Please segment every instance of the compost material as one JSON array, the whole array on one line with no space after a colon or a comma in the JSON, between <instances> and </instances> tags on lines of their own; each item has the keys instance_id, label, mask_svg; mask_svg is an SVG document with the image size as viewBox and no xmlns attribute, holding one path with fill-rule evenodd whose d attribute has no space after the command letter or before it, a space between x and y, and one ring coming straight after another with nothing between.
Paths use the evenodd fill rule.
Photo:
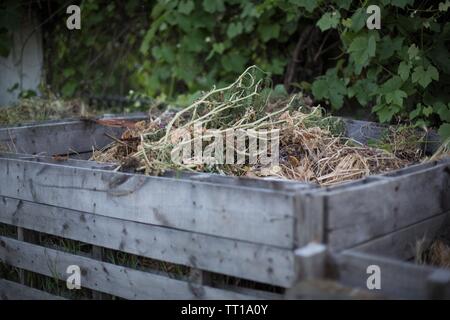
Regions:
<instances>
[{"instance_id":1,"label":"compost material","mask_svg":"<svg viewBox=\"0 0 450 320\"><path fill-rule=\"evenodd\" d=\"M120 164L119 170L129 171L130 169L152 175L160 175L169 170L180 170L210 172L227 175L254 177L269 176L315 183L326 186L360 178L400 168L412 163L419 162L423 155L418 142L421 138L415 129L391 132L387 132L383 142L389 149L383 148L383 144L376 146L366 146L344 136L345 126L340 119L327 116L321 106L315 107L305 106L305 100L301 94L282 97L273 97L270 83L265 73L253 65L227 87L218 89L214 88L188 107L177 112L165 112L158 116L150 116L148 120L134 123L126 123L122 125L126 129L121 137L113 138L113 142L103 150L94 150L92 159L101 162L109 162L114 161ZM171 151L179 139L178 132L192 132L194 125L201 124L204 129L215 129L223 133L228 129L239 130L266 130L279 129L280 162L275 166L224 164L196 164L194 160L175 164L171 159ZM100 122L104 125L121 126L121 124Z\"/></svg>"},{"instance_id":2,"label":"compost material","mask_svg":"<svg viewBox=\"0 0 450 320\"><path fill-rule=\"evenodd\" d=\"M87 107L80 99L65 100L54 97L43 98L41 97L33 97L31 98L23 98L13 105L4 108L0 108L0 124L11 124L32 121L53 120L76 117L87 116Z\"/></svg>"}]
</instances>

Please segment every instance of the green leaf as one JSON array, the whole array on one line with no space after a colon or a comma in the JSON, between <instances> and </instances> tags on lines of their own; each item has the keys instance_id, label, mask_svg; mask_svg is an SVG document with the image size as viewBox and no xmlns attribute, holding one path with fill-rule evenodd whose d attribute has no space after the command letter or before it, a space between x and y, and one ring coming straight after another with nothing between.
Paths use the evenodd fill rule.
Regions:
<instances>
[{"instance_id":1,"label":"green leaf","mask_svg":"<svg viewBox=\"0 0 450 320\"><path fill-rule=\"evenodd\" d=\"M152 24L148 31L146 33L139 49L141 53L145 54L149 51L150 45L158 29L165 20L167 16L167 11L166 13L157 18Z\"/></svg>"},{"instance_id":2,"label":"green leaf","mask_svg":"<svg viewBox=\"0 0 450 320\"><path fill-rule=\"evenodd\" d=\"M270 40L278 37L280 32L280 26L277 24L264 24L259 26L259 32L263 41L266 42Z\"/></svg>"},{"instance_id":3,"label":"green leaf","mask_svg":"<svg viewBox=\"0 0 450 320\"><path fill-rule=\"evenodd\" d=\"M368 79L364 79L356 82L348 91L348 95L351 99L351 97L355 96L358 101L361 105L366 106L371 99L372 99L372 95L369 93L376 92L377 86L378 85L374 82Z\"/></svg>"},{"instance_id":4,"label":"green leaf","mask_svg":"<svg viewBox=\"0 0 450 320\"><path fill-rule=\"evenodd\" d=\"M192 0L189 0L185 1L181 1L178 6L178 11L183 14L189 15L193 10L195 6L194 2Z\"/></svg>"},{"instance_id":5,"label":"green leaf","mask_svg":"<svg viewBox=\"0 0 450 320\"><path fill-rule=\"evenodd\" d=\"M312 92L316 99L322 99L328 96L328 85L326 80L325 79L321 79L321 80L315 80L312 86Z\"/></svg>"},{"instance_id":6,"label":"green leaf","mask_svg":"<svg viewBox=\"0 0 450 320\"><path fill-rule=\"evenodd\" d=\"M410 59L414 59L414 58L418 57L419 51L418 47L414 44L413 44L409 47L408 52L408 54Z\"/></svg>"},{"instance_id":7,"label":"green leaf","mask_svg":"<svg viewBox=\"0 0 450 320\"><path fill-rule=\"evenodd\" d=\"M206 12L211 13L217 12L221 12L225 11L225 7L224 2L223 0L203 0L203 7Z\"/></svg>"},{"instance_id":8,"label":"green leaf","mask_svg":"<svg viewBox=\"0 0 450 320\"><path fill-rule=\"evenodd\" d=\"M441 125L438 131L439 136L440 136L442 141L449 143L450 143L450 141L447 139L450 139L450 123L445 123Z\"/></svg>"},{"instance_id":9,"label":"green leaf","mask_svg":"<svg viewBox=\"0 0 450 320\"><path fill-rule=\"evenodd\" d=\"M338 78L336 74L329 71L325 76L321 77L313 83L312 88L312 92L315 98L320 100L325 98L329 100L333 108L340 109L343 105L344 100L344 96L347 92L347 89L345 85L343 80Z\"/></svg>"},{"instance_id":10,"label":"green leaf","mask_svg":"<svg viewBox=\"0 0 450 320\"><path fill-rule=\"evenodd\" d=\"M420 103L419 103L416 108L412 111L411 111L409 115L409 119L412 120L416 118L421 114L422 108Z\"/></svg>"},{"instance_id":11,"label":"green leaf","mask_svg":"<svg viewBox=\"0 0 450 320\"><path fill-rule=\"evenodd\" d=\"M412 75L412 82L414 83L418 83L424 88L426 88L432 81L433 80L439 80L439 74L437 70L434 66L430 65L429 66L426 70L421 66L416 67Z\"/></svg>"},{"instance_id":12,"label":"green leaf","mask_svg":"<svg viewBox=\"0 0 450 320\"><path fill-rule=\"evenodd\" d=\"M450 123L450 103L447 107L443 102L438 102L432 107L439 116L442 121Z\"/></svg>"},{"instance_id":13,"label":"green leaf","mask_svg":"<svg viewBox=\"0 0 450 320\"><path fill-rule=\"evenodd\" d=\"M376 41L374 35L370 35L369 37L365 36L359 36L354 39L349 46L348 51L353 59L355 64L356 69L356 73L359 74L362 68L368 65L369 59L375 55L376 49Z\"/></svg>"},{"instance_id":14,"label":"green leaf","mask_svg":"<svg viewBox=\"0 0 450 320\"><path fill-rule=\"evenodd\" d=\"M399 89L400 89L403 83L400 77L398 76L394 76L388 80L381 85L380 88L380 93L385 94L387 94Z\"/></svg>"},{"instance_id":15,"label":"green leaf","mask_svg":"<svg viewBox=\"0 0 450 320\"><path fill-rule=\"evenodd\" d=\"M76 89L77 85L77 81L69 81L67 82L66 82L62 89L62 93L65 97L69 97L73 96L74 93Z\"/></svg>"},{"instance_id":16,"label":"green leaf","mask_svg":"<svg viewBox=\"0 0 450 320\"><path fill-rule=\"evenodd\" d=\"M385 100L386 98L387 103L397 105L401 107L403 106L403 99L407 97L407 94L403 91L399 89L396 90L392 92L390 92L385 95Z\"/></svg>"},{"instance_id":17,"label":"green leaf","mask_svg":"<svg viewBox=\"0 0 450 320\"><path fill-rule=\"evenodd\" d=\"M63 73L64 77L68 78L73 75L75 74L75 70L72 68L67 68L65 69L64 69Z\"/></svg>"},{"instance_id":18,"label":"green leaf","mask_svg":"<svg viewBox=\"0 0 450 320\"><path fill-rule=\"evenodd\" d=\"M431 113L432 115L434 110L432 106L428 106L428 107L423 108L422 113L427 117L431 115Z\"/></svg>"},{"instance_id":19,"label":"green leaf","mask_svg":"<svg viewBox=\"0 0 450 320\"><path fill-rule=\"evenodd\" d=\"M376 112L379 118L380 122L384 123L389 122L390 122L395 114L399 112L400 108L399 106L393 105L386 105L383 104L375 106L373 110Z\"/></svg>"},{"instance_id":20,"label":"green leaf","mask_svg":"<svg viewBox=\"0 0 450 320\"><path fill-rule=\"evenodd\" d=\"M402 8L403 8L407 5L412 5L414 2L414 0L391 0L392 5L395 6Z\"/></svg>"},{"instance_id":21,"label":"green leaf","mask_svg":"<svg viewBox=\"0 0 450 320\"><path fill-rule=\"evenodd\" d=\"M408 79L410 72L411 66L407 63L404 61L402 61L399 66L398 69L398 73L403 81L405 81Z\"/></svg>"},{"instance_id":22,"label":"green leaf","mask_svg":"<svg viewBox=\"0 0 450 320\"><path fill-rule=\"evenodd\" d=\"M379 46L378 55L380 60L385 60L392 57L393 56L395 52L400 52L402 48L402 44L404 39L403 37L398 36L392 39L390 36L387 36L383 37L379 44Z\"/></svg>"},{"instance_id":23,"label":"green leaf","mask_svg":"<svg viewBox=\"0 0 450 320\"><path fill-rule=\"evenodd\" d=\"M445 73L450 74L450 54L449 50L445 44L444 41L440 41L427 53L427 57L431 59L433 63L437 68Z\"/></svg>"},{"instance_id":24,"label":"green leaf","mask_svg":"<svg viewBox=\"0 0 450 320\"><path fill-rule=\"evenodd\" d=\"M353 0L335 0L334 2L337 4L339 8L347 10L350 8L352 1Z\"/></svg>"},{"instance_id":25,"label":"green leaf","mask_svg":"<svg viewBox=\"0 0 450 320\"><path fill-rule=\"evenodd\" d=\"M290 0L289 2L300 7L306 8L305 9L309 12L313 12L314 10L317 6L317 0Z\"/></svg>"},{"instance_id":26,"label":"green leaf","mask_svg":"<svg viewBox=\"0 0 450 320\"><path fill-rule=\"evenodd\" d=\"M245 64L247 63L247 59L243 56L237 52L232 52L221 57L221 62L222 66L226 71L239 73L240 72L245 68Z\"/></svg>"},{"instance_id":27,"label":"green leaf","mask_svg":"<svg viewBox=\"0 0 450 320\"><path fill-rule=\"evenodd\" d=\"M243 26L241 22L233 22L228 25L227 31L227 35L229 38L233 38L238 35L242 33L243 29Z\"/></svg>"},{"instance_id":28,"label":"green leaf","mask_svg":"<svg viewBox=\"0 0 450 320\"><path fill-rule=\"evenodd\" d=\"M450 7L450 0L446 0L444 4L444 2L440 2L438 7L439 11L444 12L448 11L448 10Z\"/></svg>"},{"instance_id":29,"label":"green leaf","mask_svg":"<svg viewBox=\"0 0 450 320\"><path fill-rule=\"evenodd\" d=\"M336 28L338 26L341 16L338 10L334 12L328 12L323 15L319 20L316 25L322 30L320 31L325 31L332 28Z\"/></svg>"},{"instance_id":30,"label":"green leaf","mask_svg":"<svg viewBox=\"0 0 450 320\"><path fill-rule=\"evenodd\" d=\"M360 8L355 11L351 18L351 30L355 32L357 32L361 30L366 24L367 16L367 14L364 8Z\"/></svg>"}]
</instances>

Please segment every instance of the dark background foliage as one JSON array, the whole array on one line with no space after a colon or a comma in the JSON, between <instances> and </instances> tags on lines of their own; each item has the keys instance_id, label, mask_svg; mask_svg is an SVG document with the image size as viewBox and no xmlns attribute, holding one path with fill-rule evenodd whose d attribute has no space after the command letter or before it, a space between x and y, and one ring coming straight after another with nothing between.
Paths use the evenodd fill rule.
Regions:
<instances>
[{"instance_id":1,"label":"dark background foliage","mask_svg":"<svg viewBox=\"0 0 450 320\"><path fill-rule=\"evenodd\" d=\"M65 1L33 1L25 3L8 1L0 7L0 54L7 55L10 30L30 7L38 10L43 27L46 68L46 83L52 90L67 97L86 94L127 95L130 90L165 101L174 101L182 105L191 102L200 91L229 83L248 66L254 64L271 73L275 90L301 91L328 108L355 117L374 117L383 122L411 121L419 126L435 126L443 136L450 136L450 57L449 53L450 27L448 20L450 1L384 0L375 2L381 9L381 30L369 30L366 26L366 9L373 1L282 0L242 1L233 0L113 1L79 0L82 30L67 30L65 23L67 18Z\"/></svg>"}]
</instances>

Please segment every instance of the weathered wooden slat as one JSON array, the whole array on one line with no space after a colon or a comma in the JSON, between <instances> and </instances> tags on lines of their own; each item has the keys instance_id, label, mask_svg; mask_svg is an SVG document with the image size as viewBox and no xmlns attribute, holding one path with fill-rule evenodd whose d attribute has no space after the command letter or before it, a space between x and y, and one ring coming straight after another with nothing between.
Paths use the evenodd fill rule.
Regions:
<instances>
[{"instance_id":1,"label":"weathered wooden slat","mask_svg":"<svg viewBox=\"0 0 450 320\"><path fill-rule=\"evenodd\" d=\"M95 161L80 160L78 159L55 157L37 155L21 154L0 152L0 158L7 159L11 159L24 160L42 163L57 164L61 164L74 167L110 170L117 168L117 164L109 163L99 163Z\"/></svg>"},{"instance_id":2,"label":"weathered wooden slat","mask_svg":"<svg viewBox=\"0 0 450 320\"><path fill-rule=\"evenodd\" d=\"M84 242L103 247L151 258L242 278L284 287L288 287L294 282L293 275L294 271L292 250L251 243L150 225L85 213L0 196L0 222L41 232Z\"/></svg>"},{"instance_id":3,"label":"weathered wooden slat","mask_svg":"<svg viewBox=\"0 0 450 320\"><path fill-rule=\"evenodd\" d=\"M249 299L254 297L224 290L203 286L192 291L188 282L174 279L164 276L141 271L95 260L88 258L27 243L22 242L6 237L0 237L0 260L10 265L48 276L52 276L64 281L69 277L66 271L69 265L79 265L81 272L81 286L127 299Z\"/></svg>"},{"instance_id":4,"label":"weathered wooden slat","mask_svg":"<svg viewBox=\"0 0 450 320\"><path fill-rule=\"evenodd\" d=\"M339 280L342 284L367 289L367 281L370 274L367 273L368 266L375 265L380 268L381 289L374 289L373 291L387 297L393 298L410 299L424 299L429 298L429 279L438 269L449 277L450 271L443 270L427 266L417 265L388 258L362 253L352 250L348 250L334 255L334 259L337 264L339 275ZM440 290L442 295L448 297L450 296L450 285L445 288Z\"/></svg>"},{"instance_id":5,"label":"weathered wooden slat","mask_svg":"<svg viewBox=\"0 0 450 320\"><path fill-rule=\"evenodd\" d=\"M383 133L387 128L387 126L385 126L371 122L363 121L359 120L347 119L343 118L346 128L345 136L349 137L363 144L367 144L370 140L374 139L375 140L380 138Z\"/></svg>"},{"instance_id":6,"label":"weathered wooden slat","mask_svg":"<svg viewBox=\"0 0 450 320\"><path fill-rule=\"evenodd\" d=\"M296 195L295 202L297 215L296 218L296 222L294 226L295 230L295 241L296 247L302 247L307 245L311 242L317 242L321 243L325 241L325 227L324 229L325 221L325 211L323 197L314 197L314 192L305 192Z\"/></svg>"},{"instance_id":7,"label":"weathered wooden slat","mask_svg":"<svg viewBox=\"0 0 450 320\"><path fill-rule=\"evenodd\" d=\"M416 245L418 241L424 241L422 245L426 246L444 226L444 222L446 226L450 216L450 212L446 212L412 225L393 232L379 238L374 239L357 246L352 249L359 251L404 260L408 260L415 257L416 251ZM450 230L450 226L446 227Z\"/></svg>"},{"instance_id":8,"label":"weathered wooden slat","mask_svg":"<svg viewBox=\"0 0 450 320\"><path fill-rule=\"evenodd\" d=\"M321 194L325 199L328 243L332 249L338 250L348 248L405 227L450 210L450 164L444 162L429 168L393 177L380 177L367 184L359 184L348 187L342 187L333 191L333 188Z\"/></svg>"},{"instance_id":9,"label":"weathered wooden slat","mask_svg":"<svg viewBox=\"0 0 450 320\"><path fill-rule=\"evenodd\" d=\"M214 183L227 185L244 187L261 188L273 190L294 191L302 191L315 189L319 187L313 184L284 179L264 178L256 178L238 177L221 175L217 174L184 172L183 173L175 172L168 172L166 176L169 177L176 177L184 179Z\"/></svg>"},{"instance_id":10,"label":"weathered wooden slat","mask_svg":"<svg viewBox=\"0 0 450 320\"><path fill-rule=\"evenodd\" d=\"M65 300L62 297L49 294L49 293L26 286L18 283L3 279L0 279L0 300Z\"/></svg>"},{"instance_id":11,"label":"weathered wooden slat","mask_svg":"<svg viewBox=\"0 0 450 320\"><path fill-rule=\"evenodd\" d=\"M292 300L371 300L382 299L382 297L375 292L365 289L342 285L340 282L329 279L309 279L311 280L300 281L293 287L288 289L285 294L285 299Z\"/></svg>"},{"instance_id":12,"label":"weathered wooden slat","mask_svg":"<svg viewBox=\"0 0 450 320\"><path fill-rule=\"evenodd\" d=\"M103 170L68 167L63 165L45 164L22 160L0 159L0 195L35 202L113 217L235 239L288 248L292 248L294 244L294 229L293 225L296 209L293 192L287 192L221 185L201 182L113 172Z\"/></svg>"},{"instance_id":13,"label":"weathered wooden slat","mask_svg":"<svg viewBox=\"0 0 450 320\"><path fill-rule=\"evenodd\" d=\"M346 128L345 135L363 144L367 144L371 140L377 140L381 138L383 134L387 130L388 126L372 122L351 119L343 118ZM443 142L437 133L431 130L426 133L422 147L426 154L431 154L435 152Z\"/></svg>"},{"instance_id":14,"label":"weathered wooden slat","mask_svg":"<svg viewBox=\"0 0 450 320\"><path fill-rule=\"evenodd\" d=\"M46 154L48 155L92 151L92 147L99 148L103 147L113 141L106 134L118 136L124 129L101 126L89 121L73 121L61 122L40 124L27 126L7 128L0 129L0 144L6 146L10 152L33 154Z\"/></svg>"}]
</instances>

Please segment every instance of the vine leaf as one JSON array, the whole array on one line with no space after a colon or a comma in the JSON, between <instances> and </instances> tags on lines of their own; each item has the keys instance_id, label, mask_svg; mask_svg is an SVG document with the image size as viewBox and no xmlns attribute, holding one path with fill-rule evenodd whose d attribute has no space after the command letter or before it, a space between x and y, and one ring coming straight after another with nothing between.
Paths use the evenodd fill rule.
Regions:
<instances>
[{"instance_id":1,"label":"vine leaf","mask_svg":"<svg viewBox=\"0 0 450 320\"><path fill-rule=\"evenodd\" d=\"M439 80L439 75L438 71L434 66L430 65L426 70L421 66L416 67L412 75L412 82L414 83L418 83L424 88L426 88L432 81L433 80Z\"/></svg>"}]
</instances>

